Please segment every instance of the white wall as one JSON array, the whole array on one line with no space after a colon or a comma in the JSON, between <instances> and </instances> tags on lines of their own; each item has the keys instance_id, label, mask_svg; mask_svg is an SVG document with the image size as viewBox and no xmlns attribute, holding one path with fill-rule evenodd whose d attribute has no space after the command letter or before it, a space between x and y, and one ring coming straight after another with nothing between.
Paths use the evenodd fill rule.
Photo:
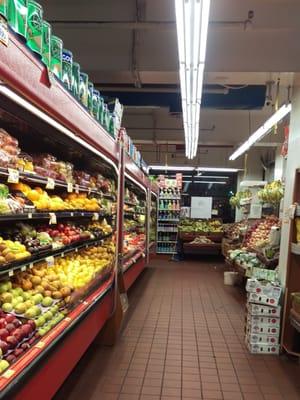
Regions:
<instances>
[{"instance_id":1,"label":"white wall","mask_svg":"<svg viewBox=\"0 0 300 400\"><path fill-rule=\"evenodd\" d=\"M287 267L289 247L289 240L290 224L294 222L287 217L288 210L293 201L294 182L296 169L300 168L300 159L299 155L300 143L300 120L299 116L300 112L300 73L295 78L295 84L293 91L292 105L293 107L291 115L290 132L289 136L288 153L285 175L285 193L283 203L283 215L282 228L280 252L280 258L279 262L280 270L279 270L281 282L285 283Z\"/></svg>"}]
</instances>

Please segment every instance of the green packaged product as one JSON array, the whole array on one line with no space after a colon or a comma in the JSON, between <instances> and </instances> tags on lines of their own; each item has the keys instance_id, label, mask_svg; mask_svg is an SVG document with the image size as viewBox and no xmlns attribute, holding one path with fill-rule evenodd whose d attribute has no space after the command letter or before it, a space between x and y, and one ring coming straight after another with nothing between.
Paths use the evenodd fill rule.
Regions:
<instances>
[{"instance_id":1,"label":"green packaged product","mask_svg":"<svg viewBox=\"0 0 300 400\"><path fill-rule=\"evenodd\" d=\"M51 38L50 44L51 48L50 47L51 56L50 65L50 69L60 80L62 77L62 55L63 43L61 39L59 37L52 35Z\"/></svg>"},{"instance_id":2,"label":"green packaged product","mask_svg":"<svg viewBox=\"0 0 300 400\"><path fill-rule=\"evenodd\" d=\"M100 102L100 92L98 90L94 89L93 91L92 102L93 103L92 108L92 114L96 120L98 118Z\"/></svg>"},{"instance_id":3,"label":"green packaged product","mask_svg":"<svg viewBox=\"0 0 300 400\"><path fill-rule=\"evenodd\" d=\"M51 52L51 25L46 21L42 21L42 60L47 67L50 68Z\"/></svg>"},{"instance_id":4,"label":"green packaged product","mask_svg":"<svg viewBox=\"0 0 300 400\"><path fill-rule=\"evenodd\" d=\"M26 34L27 44L31 49L39 54L42 54L42 31L43 15L43 11L42 6L33 0L28 0L27 26Z\"/></svg>"},{"instance_id":5,"label":"green packaged product","mask_svg":"<svg viewBox=\"0 0 300 400\"><path fill-rule=\"evenodd\" d=\"M104 105L104 101L102 97L100 97L99 107L98 114L98 118L97 118L99 123L102 125L103 125L103 117Z\"/></svg>"},{"instance_id":6,"label":"green packaged product","mask_svg":"<svg viewBox=\"0 0 300 400\"><path fill-rule=\"evenodd\" d=\"M7 10L8 6L7 1L9 0L0 0L0 14L6 18L7 18Z\"/></svg>"},{"instance_id":7,"label":"green packaged product","mask_svg":"<svg viewBox=\"0 0 300 400\"><path fill-rule=\"evenodd\" d=\"M7 16L8 22L11 28L17 33L25 37L26 37L27 17L27 0L8 0Z\"/></svg>"},{"instance_id":8,"label":"green packaged product","mask_svg":"<svg viewBox=\"0 0 300 400\"><path fill-rule=\"evenodd\" d=\"M80 76L79 91L79 98L82 104L86 107L88 106L88 76L86 73L80 72Z\"/></svg>"},{"instance_id":9,"label":"green packaged product","mask_svg":"<svg viewBox=\"0 0 300 400\"><path fill-rule=\"evenodd\" d=\"M78 99L79 99L79 92L80 74L80 66L78 63L74 62L73 62L72 66L72 70L71 89L74 96Z\"/></svg>"},{"instance_id":10,"label":"green packaged product","mask_svg":"<svg viewBox=\"0 0 300 400\"><path fill-rule=\"evenodd\" d=\"M90 113L91 115L93 111L93 95L94 87L93 83L89 81L88 84L88 109Z\"/></svg>"},{"instance_id":11,"label":"green packaged product","mask_svg":"<svg viewBox=\"0 0 300 400\"><path fill-rule=\"evenodd\" d=\"M62 54L62 81L65 87L69 90L71 90L72 72L73 56L72 52L66 49L63 49Z\"/></svg>"}]
</instances>

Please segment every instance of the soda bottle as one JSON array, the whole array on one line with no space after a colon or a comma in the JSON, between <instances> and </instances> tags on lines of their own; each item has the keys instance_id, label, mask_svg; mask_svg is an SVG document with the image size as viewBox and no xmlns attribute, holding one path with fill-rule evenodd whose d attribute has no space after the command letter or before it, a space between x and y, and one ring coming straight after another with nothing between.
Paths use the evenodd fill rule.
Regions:
<instances>
[{"instance_id":1,"label":"soda bottle","mask_svg":"<svg viewBox=\"0 0 300 400\"><path fill-rule=\"evenodd\" d=\"M10 26L15 32L24 37L26 37L27 21L27 0L8 0L7 15L8 22Z\"/></svg>"},{"instance_id":2,"label":"soda bottle","mask_svg":"<svg viewBox=\"0 0 300 400\"><path fill-rule=\"evenodd\" d=\"M42 54L42 42L43 20L43 11L42 6L33 0L28 0L27 17L27 26L26 33L27 45L34 51L39 54Z\"/></svg>"},{"instance_id":3,"label":"soda bottle","mask_svg":"<svg viewBox=\"0 0 300 400\"><path fill-rule=\"evenodd\" d=\"M42 60L47 67L50 68L51 52L51 25L46 21L42 21L42 52L41 50L42 56Z\"/></svg>"},{"instance_id":4,"label":"soda bottle","mask_svg":"<svg viewBox=\"0 0 300 400\"><path fill-rule=\"evenodd\" d=\"M61 39L58 37L53 35L52 34L50 43L51 49L50 47L51 55L50 68L53 73L60 79L62 78L62 55L63 43Z\"/></svg>"}]
</instances>

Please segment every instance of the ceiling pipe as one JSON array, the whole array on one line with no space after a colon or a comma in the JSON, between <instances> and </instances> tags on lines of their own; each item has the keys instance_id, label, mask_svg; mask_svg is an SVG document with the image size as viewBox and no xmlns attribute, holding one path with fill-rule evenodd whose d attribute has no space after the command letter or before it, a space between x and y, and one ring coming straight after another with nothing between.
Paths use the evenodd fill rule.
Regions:
<instances>
[{"instance_id":1,"label":"ceiling pipe","mask_svg":"<svg viewBox=\"0 0 300 400\"><path fill-rule=\"evenodd\" d=\"M141 87L141 88L129 86L127 87L121 86L119 87L115 85L111 86L104 86L100 84L102 83L95 83L94 86L99 90L105 92L105 91L112 92L132 92L155 93L180 93L180 88L179 86L174 88L162 87L157 88ZM206 88L204 87L203 91L204 93L213 94L220 94L227 95L229 92L229 88Z\"/></svg>"}]
</instances>

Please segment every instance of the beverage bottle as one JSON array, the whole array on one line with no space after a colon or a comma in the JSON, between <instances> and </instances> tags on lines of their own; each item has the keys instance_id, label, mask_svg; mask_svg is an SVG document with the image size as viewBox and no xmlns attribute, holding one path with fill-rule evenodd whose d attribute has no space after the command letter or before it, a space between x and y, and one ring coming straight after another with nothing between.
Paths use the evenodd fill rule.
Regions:
<instances>
[{"instance_id":1,"label":"beverage bottle","mask_svg":"<svg viewBox=\"0 0 300 400\"><path fill-rule=\"evenodd\" d=\"M168 202L168 210L172 210L172 202L170 199Z\"/></svg>"}]
</instances>

